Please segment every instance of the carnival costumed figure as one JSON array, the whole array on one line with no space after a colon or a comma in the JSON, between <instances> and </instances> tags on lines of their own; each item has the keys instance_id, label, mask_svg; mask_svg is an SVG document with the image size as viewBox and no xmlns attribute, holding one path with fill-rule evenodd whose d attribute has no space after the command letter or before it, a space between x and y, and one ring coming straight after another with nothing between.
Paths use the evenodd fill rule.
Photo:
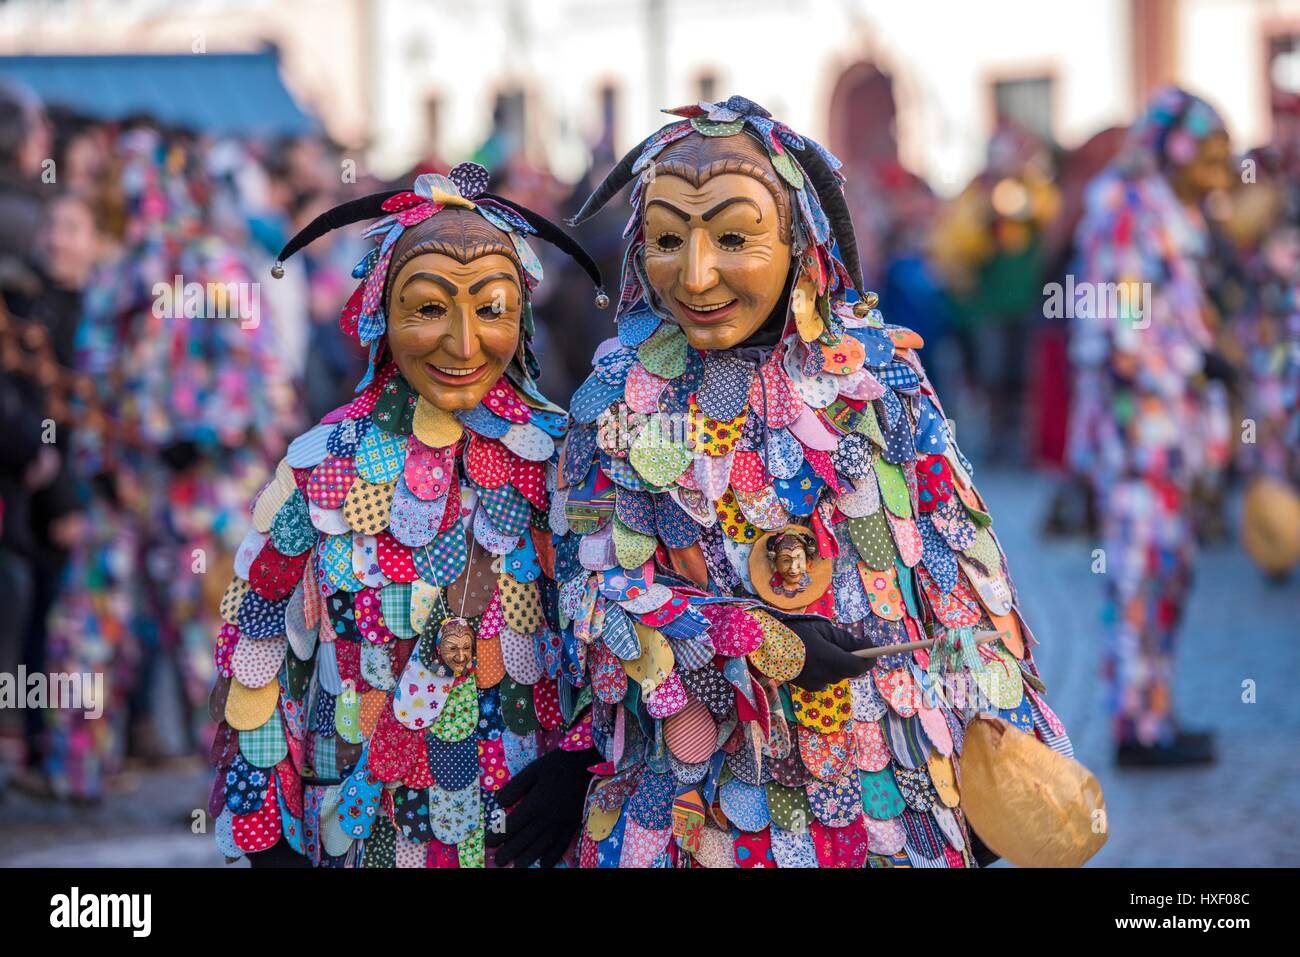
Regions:
<instances>
[{"instance_id":1,"label":"carnival costumed figure","mask_svg":"<svg viewBox=\"0 0 1300 957\"><path fill-rule=\"evenodd\" d=\"M1300 178L1296 152L1284 144L1250 154L1258 176L1235 187L1231 212L1220 233L1229 240L1226 258L1230 265L1211 291L1227 318L1219 340L1225 354L1231 354L1242 373L1239 395L1242 430L1236 463L1247 481L1241 532L1244 549L1265 575L1281 580L1300 562Z\"/></svg>"},{"instance_id":2,"label":"carnival costumed figure","mask_svg":"<svg viewBox=\"0 0 1300 957\"><path fill-rule=\"evenodd\" d=\"M1070 351L1076 375L1069 442L1071 466L1091 482L1098 502L1103 534L1109 639L1106 666L1118 763L1139 766L1210 761L1213 757L1211 735L1182 728L1172 712L1172 684L1177 633L1191 583L1196 536L1192 497L1197 483L1215 483L1229 452L1225 362L1213 351L1213 321L1202 272L1209 239L1199 204L1210 191L1227 187L1228 139L1220 118L1205 101L1175 88L1161 93L1132 132L1123 154L1089 188L1086 214L1078 230L1077 298Z\"/></svg>"},{"instance_id":3,"label":"carnival costumed figure","mask_svg":"<svg viewBox=\"0 0 1300 957\"><path fill-rule=\"evenodd\" d=\"M331 229L368 219L375 246L353 271L360 283L341 314L341 329L369 349L370 365L354 400L290 443L271 483L259 494L223 605L212 716L221 721L212 752L218 774L210 801L219 846L229 858L250 854L255 865L479 867L492 862L483 838L502 816L498 794L541 753L590 764L590 717L585 698L564 675L582 674L577 648L559 637L547 510L566 419L534 385L532 292L543 276L528 237L549 241L577 261L600 287L596 265L567 235L536 213L486 191L487 170L464 163L446 175L421 175L413 188L365 196L320 215L284 247L281 261Z\"/></svg>"},{"instance_id":4,"label":"carnival costumed figure","mask_svg":"<svg viewBox=\"0 0 1300 957\"><path fill-rule=\"evenodd\" d=\"M157 670L172 667L181 692L185 743L196 749L204 717L203 703L212 679L208 641L215 619L204 610L216 602L207 565L238 546L243 505L275 464L268 447L278 443L292 411L291 395L271 349L271 318L252 307L241 316L239 289L253 286L247 265L235 247L207 232L203 176L195 151L164 143L154 130L138 129L123 135L120 181L128 222L122 253L89 282L84 318L78 333L77 365L96 384L95 402L113 421L87 424L73 435L79 471L89 479L86 537L71 554L66 589L50 618L51 668L60 672L105 674L103 717L93 720L66 708L51 713L48 773L57 795L94 799L102 794L104 776L119 765L131 736L138 751L156 746L150 712ZM210 303L200 291L215 288L228 292L229 299Z\"/></svg>"},{"instance_id":5,"label":"carnival costumed figure","mask_svg":"<svg viewBox=\"0 0 1300 957\"><path fill-rule=\"evenodd\" d=\"M634 183L616 338L599 344L592 373L573 398L559 487L551 511L561 620L584 647L594 740L603 759L592 780L578 847L580 866L967 866L988 857L971 836L959 763L980 700L984 730L1040 748L1049 764L1072 751L1064 727L1044 701L1025 626L989 516L917 358L918 335L886 324L871 293L854 302L862 281L837 159L743 97L667 111L679 118L633 149L586 202L576 221L592 216L628 183Z\"/></svg>"}]
</instances>

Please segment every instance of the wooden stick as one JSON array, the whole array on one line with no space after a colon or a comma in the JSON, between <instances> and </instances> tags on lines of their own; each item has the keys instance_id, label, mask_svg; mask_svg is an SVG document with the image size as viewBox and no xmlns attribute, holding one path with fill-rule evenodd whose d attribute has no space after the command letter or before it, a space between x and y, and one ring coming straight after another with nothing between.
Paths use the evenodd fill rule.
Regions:
<instances>
[{"instance_id":1,"label":"wooden stick","mask_svg":"<svg viewBox=\"0 0 1300 957\"><path fill-rule=\"evenodd\" d=\"M932 648L939 639L932 638L923 640L904 643L881 647L862 649L850 653L856 656L866 658L876 658L887 655ZM995 631L976 632L975 639L977 645L985 644L1000 638L1003 633Z\"/></svg>"}]
</instances>

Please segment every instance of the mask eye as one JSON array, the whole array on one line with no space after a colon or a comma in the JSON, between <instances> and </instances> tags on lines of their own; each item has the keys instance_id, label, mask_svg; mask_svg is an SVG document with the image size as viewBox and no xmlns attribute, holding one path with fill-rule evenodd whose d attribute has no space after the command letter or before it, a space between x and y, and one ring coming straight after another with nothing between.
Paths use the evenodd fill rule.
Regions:
<instances>
[{"instance_id":1,"label":"mask eye","mask_svg":"<svg viewBox=\"0 0 1300 957\"><path fill-rule=\"evenodd\" d=\"M446 313L446 308L442 304L434 302L426 302L415 311L421 316L428 319L438 319Z\"/></svg>"},{"instance_id":2,"label":"mask eye","mask_svg":"<svg viewBox=\"0 0 1300 957\"><path fill-rule=\"evenodd\" d=\"M480 306L476 309L476 315L483 321L493 321L501 317L506 310L503 308L499 310L493 303L487 303Z\"/></svg>"},{"instance_id":3,"label":"mask eye","mask_svg":"<svg viewBox=\"0 0 1300 957\"><path fill-rule=\"evenodd\" d=\"M683 243L682 237L675 234L666 233L655 239L655 245L660 249L666 251L674 251L680 248Z\"/></svg>"},{"instance_id":4,"label":"mask eye","mask_svg":"<svg viewBox=\"0 0 1300 957\"><path fill-rule=\"evenodd\" d=\"M738 233L732 232L728 232L721 235L718 239L718 243L720 247L726 250L733 251L739 250L745 246L745 237Z\"/></svg>"}]
</instances>

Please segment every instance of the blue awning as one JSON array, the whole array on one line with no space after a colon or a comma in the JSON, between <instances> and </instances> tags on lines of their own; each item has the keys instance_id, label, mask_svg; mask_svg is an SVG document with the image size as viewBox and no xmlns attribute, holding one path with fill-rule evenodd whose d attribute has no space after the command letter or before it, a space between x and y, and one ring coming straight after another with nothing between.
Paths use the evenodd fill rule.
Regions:
<instances>
[{"instance_id":1,"label":"blue awning","mask_svg":"<svg viewBox=\"0 0 1300 957\"><path fill-rule=\"evenodd\" d=\"M252 135L294 135L317 131L320 125L297 105L281 80L276 51L270 48L260 52L244 53L0 56L0 76L12 77L37 93L48 104L61 104L97 118L116 119L138 114L148 114L163 122L216 133Z\"/></svg>"}]
</instances>

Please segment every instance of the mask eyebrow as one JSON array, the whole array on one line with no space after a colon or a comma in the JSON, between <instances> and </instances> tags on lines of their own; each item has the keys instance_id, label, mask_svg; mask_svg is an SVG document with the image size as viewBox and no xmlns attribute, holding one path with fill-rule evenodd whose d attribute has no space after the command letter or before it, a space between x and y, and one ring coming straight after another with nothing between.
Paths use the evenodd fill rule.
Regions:
<instances>
[{"instance_id":1,"label":"mask eyebrow","mask_svg":"<svg viewBox=\"0 0 1300 957\"><path fill-rule=\"evenodd\" d=\"M472 295L476 294L486 285L494 281L502 279L509 281L517 286L515 278L509 274L504 272L499 272L483 278L470 286L468 292Z\"/></svg>"},{"instance_id":2,"label":"mask eyebrow","mask_svg":"<svg viewBox=\"0 0 1300 957\"><path fill-rule=\"evenodd\" d=\"M450 295L454 296L458 294L459 290L457 286L445 277L437 274L426 272L415 272L403 284L399 291L399 295L405 291L406 287L417 280L424 280L433 282L439 285Z\"/></svg>"},{"instance_id":3,"label":"mask eyebrow","mask_svg":"<svg viewBox=\"0 0 1300 957\"><path fill-rule=\"evenodd\" d=\"M758 215L758 222L762 223L762 211L758 204L753 200L747 197L739 196L734 196L720 202L705 213L701 217L704 222L707 222L728 207L736 203L747 203L754 207Z\"/></svg>"},{"instance_id":4,"label":"mask eyebrow","mask_svg":"<svg viewBox=\"0 0 1300 957\"><path fill-rule=\"evenodd\" d=\"M683 211L665 200L656 198L651 200L647 204L647 210L650 206L657 205L662 206L680 218L688 223L691 217L690 214Z\"/></svg>"}]
</instances>

